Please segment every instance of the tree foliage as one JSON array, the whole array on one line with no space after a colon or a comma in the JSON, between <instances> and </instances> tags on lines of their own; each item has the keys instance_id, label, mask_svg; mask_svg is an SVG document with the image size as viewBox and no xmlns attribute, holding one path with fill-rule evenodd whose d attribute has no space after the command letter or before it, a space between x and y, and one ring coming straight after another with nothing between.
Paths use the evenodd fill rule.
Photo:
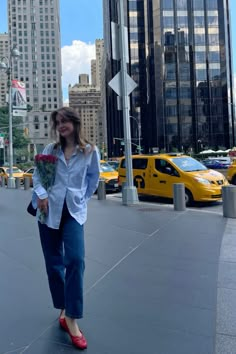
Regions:
<instances>
[{"instance_id":1,"label":"tree foliage","mask_svg":"<svg viewBox=\"0 0 236 354\"><path fill-rule=\"evenodd\" d=\"M12 127L13 143L13 148L16 149L22 149L27 148L27 147L30 142L29 138L25 137L24 134L23 126L19 124L23 123L22 122L22 118L18 117L13 117L12 121L13 129ZM0 107L0 133L4 133L5 140L9 140L9 122L8 107Z\"/></svg>"}]
</instances>

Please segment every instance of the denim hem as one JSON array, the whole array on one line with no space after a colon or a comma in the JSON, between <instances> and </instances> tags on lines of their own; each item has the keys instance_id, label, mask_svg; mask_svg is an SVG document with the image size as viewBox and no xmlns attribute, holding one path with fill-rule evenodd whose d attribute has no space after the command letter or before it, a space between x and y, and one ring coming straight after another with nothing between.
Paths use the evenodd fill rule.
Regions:
<instances>
[{"instance_id":1,"label":"denim hem","mask_svg":"<svg viewBox=\"0 0 236 354\"><path fill-rule=\"evenodd\" d=\"M79 319L83 318L83 314L80 313L79 315L74 315L73 313L73 315L69 313L65 310L65 315L68 317L75 319Z\"/></svg>"},{"instance_id":2,"label":"denim hem","mask_svg":"<svg viewBox=\"0 0 236 354\"><path fill-rule=\"evenodd\" d=\"M65 306L60 306L54 305L54 308L57 309L64 310L65 308Z\"/></svg>"}]
</instances>

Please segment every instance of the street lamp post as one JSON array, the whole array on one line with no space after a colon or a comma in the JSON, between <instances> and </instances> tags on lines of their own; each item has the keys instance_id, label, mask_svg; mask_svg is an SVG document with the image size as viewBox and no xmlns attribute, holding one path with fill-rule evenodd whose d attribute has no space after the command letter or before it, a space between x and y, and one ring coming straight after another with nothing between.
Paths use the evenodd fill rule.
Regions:
<instances>
[{"instance_id":1,"label":"street lamp post","mask_svg":"<svg viewBox=\"0 0 236 354\"><path fill-rule=\"evenodd\" d=\"M15 188L15 179L13 176L13 145L12 124L12 59L15 58L19 58L21 55L16 46L15 46L11 49L10 56L8 57L2 57L0 60L0 70L2 70L6 72L8 79L8 100L9 122L9 173L8 184L8 188Z\"/></svg>"},{"instance_id":2,"label":"street lamp post","mask_svg":"<svg viewBox=\"0 0 236 354\"><path fill-rule=\"evenodd\" d=\"M138 147L139 153L140 155L141 153L141 125L139 121L138 121L136 117L130 115L130 118L135 119L133 120L137 123L138 131L138 143L139 149Z\"/></svg>"}]
</instances>

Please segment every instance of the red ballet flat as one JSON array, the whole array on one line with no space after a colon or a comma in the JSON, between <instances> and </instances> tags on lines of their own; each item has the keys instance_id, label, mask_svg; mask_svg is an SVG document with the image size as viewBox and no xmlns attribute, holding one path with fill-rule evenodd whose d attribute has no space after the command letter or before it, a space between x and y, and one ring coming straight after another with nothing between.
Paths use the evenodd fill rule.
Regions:
<instances>
[{"instance_id":1,"label":"red ballet flat","mask_svg":"<svg viewBox=\"0 0 236 354\"><path fill-rule=\"evenodd\" d=\"M66 331L69 335L71 339L72 343L75 347L80 349L82 350L87 348L87 342L82 332L81 331L81 336L74 336L71 334L67 324L66 321L65 317L60 317L59 319L59 323L62 329Z\"/></svg>"},{"instance_id":2,"label":"red ballet flat","mask_svg":"<svg viewBox=\"0 0 236 354\"><path fill-rule=\"evenodd\" d=\"M67 331L70 336L72 343L75 347L80 349L83 350L87 348L87 342L82 332L81 331L81 336L74 336L70 333L69 329L69 327Z\"/></svg>"},{"instance_id":3,"label":"red ballet flat","mask_svg":"<svg viewBox=\"0 0 236 354\"><path fill-rule=\"evenodd\" d=\"M65 317L59 317L59 322L60 326L63 330L68 331L68 327L66 322Z\"/></svg>"}]
</instances>

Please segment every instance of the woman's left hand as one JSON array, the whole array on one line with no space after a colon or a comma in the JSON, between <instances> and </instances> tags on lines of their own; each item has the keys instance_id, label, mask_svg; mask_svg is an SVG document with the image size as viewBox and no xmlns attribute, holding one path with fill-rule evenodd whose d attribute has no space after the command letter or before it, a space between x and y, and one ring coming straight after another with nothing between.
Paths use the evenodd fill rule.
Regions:
<instances>
[{"instance_id":1,"label":"woman's left hand","mask_svg":"<svg viewBox=\"0 0 236 354\"><path fill-rule=\"evenodd\" d=\"M38 204L38 209L45 214L47 214L48 210L48 198L43 199L39 199L38 197L37 206Z\"/></svg>"}]
</instances>

